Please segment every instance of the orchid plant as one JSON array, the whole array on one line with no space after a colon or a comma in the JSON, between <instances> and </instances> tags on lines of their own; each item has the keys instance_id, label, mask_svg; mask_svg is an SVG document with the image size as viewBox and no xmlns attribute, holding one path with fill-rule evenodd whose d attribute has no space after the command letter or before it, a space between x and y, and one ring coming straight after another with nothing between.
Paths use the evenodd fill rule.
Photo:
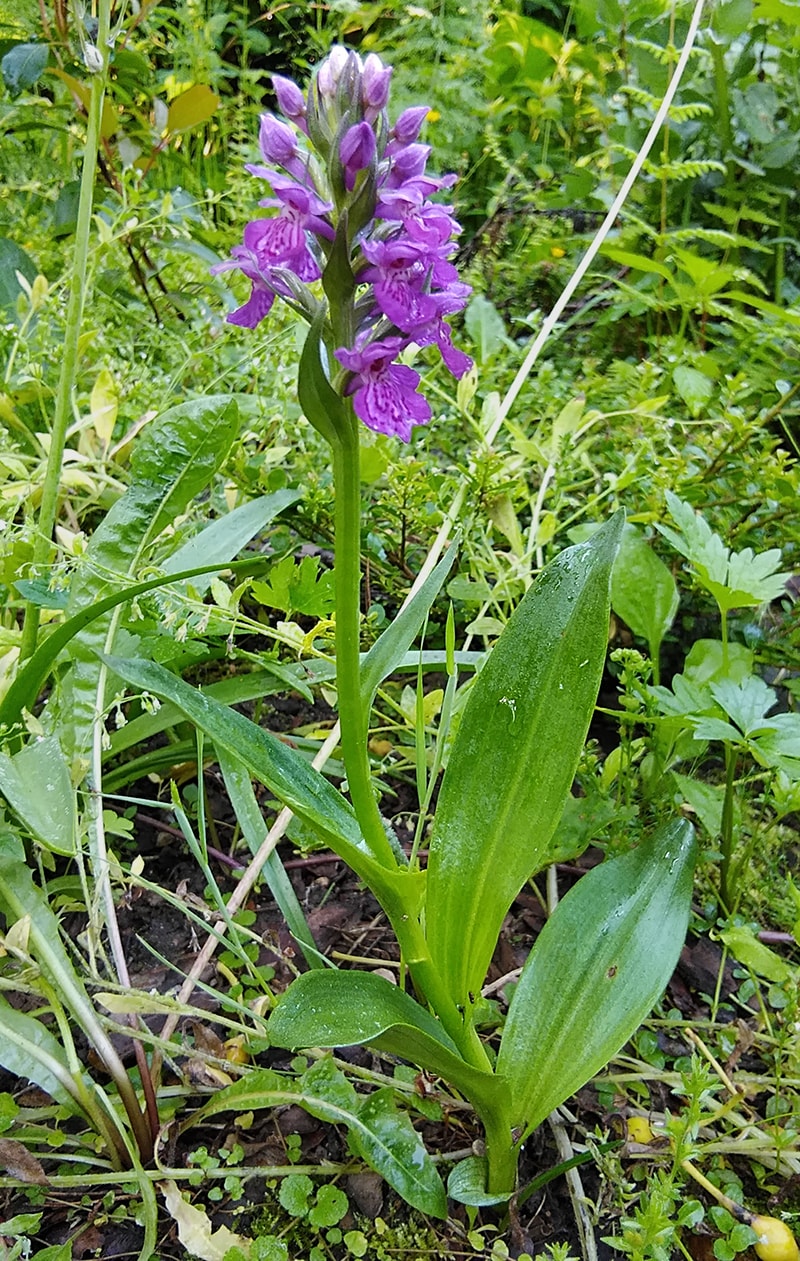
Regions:
<instances>
[{"instance_id":1,"label":"orchid plant","mask_svg":"<svg viewBox=\"0 0 800 1261\"><path fill-rule=\"evenodd\" d=\"M271 213L247 223L241 243L215 271L240 270L252 284L248 300L227 317L233 324L254 330L281 299L309 324L297 386L305 415L331 447L335 485L336 682L347 798L277 738L152 662L106 657L113 675L176 704L216 745L225 774L243 767L312 828L371 888L394 928L401 953L400 986L369 973L316 968L298 977L278 1003L266 1026L273 1045L292 1048L368 1043L441 1077L472 1102L486 1132L485 1153L454 1169L447 1189L469 1203L501 1202L514 1193L518 1156L527 1135L617 1052L661 995L677 959L688 922L694 847L690 825L669 822L638 849L593 868L554 909L520 976L497 1047L480 1038L481 990L507 910L527 880L556 860L572 856L557 832L593 711L605 658L611 569L624 523L621 511L590 540L558 555L525 597L472 683L449 758L431 833L427 869L405 855L382 817L371 776L367 734L376 689L407 655L453 563L455 546L415 588L395 619L366 654L360 651L360 425L407 442L433 416L417 371L404 360L411 348L437 347L449 372L459 378L470 368L470 359L453 345L447 317L463 309L471 292L451 262L459 229L452 207L435 200L455 179L426 173L430 148L418 140L428 111L414 106L389 123L390 67L337 46L316 70L307 94L287 78L273 80L281 118L266 113L260 127L261 162L247 169L273 193L259 203ZM381 1091L355 1114L350 1083L317 1069L300 1102L325 1119L350 1119L353 1146L412 1202L434 1214L446 1215L445 1189L415 1134L389 1126ZM286 1078L259 1069L217 1095L200 1113L287 1100ZM457 678L452 631L448 637L446 705L452 705Z\"/></svg>"}]
</instances>

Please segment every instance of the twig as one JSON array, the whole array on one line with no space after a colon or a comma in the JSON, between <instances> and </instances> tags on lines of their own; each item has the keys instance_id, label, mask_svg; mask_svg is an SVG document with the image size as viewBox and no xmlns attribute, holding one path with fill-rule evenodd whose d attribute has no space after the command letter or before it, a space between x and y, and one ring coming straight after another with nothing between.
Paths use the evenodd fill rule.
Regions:
<instances>
[{"instance_id":1,"label":"twig","mask_svg":"<svg viewBox=\"0 0 800 1261\"><path fill-rule=\"evenodd\" d=\"M574 1213L584 1261L598 1261L597 1247L592 1222L586 1204L586 1200L578 1167L573 1166L566 1170L565 1176ZM566 1162L574 1159L575 1154L559 1109L555 1109L548 1117L548 1123L551 1129L559 1155Z\"/></svg>"}]
</instances>

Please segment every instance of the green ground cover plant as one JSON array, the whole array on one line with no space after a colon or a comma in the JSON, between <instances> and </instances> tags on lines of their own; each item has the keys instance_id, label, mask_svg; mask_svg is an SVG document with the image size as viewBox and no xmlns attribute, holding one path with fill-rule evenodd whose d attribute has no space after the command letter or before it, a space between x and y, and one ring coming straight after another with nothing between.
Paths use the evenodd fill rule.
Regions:
<instances>
[{"instance_id":1,"label":"green ground cover plant","mask_svg":"<svg viewBox=\"0 0 800 1261\"><path fill-rule=\"evenodd\" d=\"M720 1261L753 1247L763 1261L795 1261L798 971L797 461L796 16L786 3L462 6L145 4L135 11L100 0L96 8L7 6L0 31L5 186L0 195L2 625L0 629L0 960L2 1236L8 1256L70 1259L92 1220L102 1256L116 1229L139 1257L308 1258L439 1254L597 1257L595 1234L631 1257L699 1256L706 1236ZM330 942L321 911L338 915L352 898L362 927ZM384 1191L367 1212L359 1178ZM537 1234L537 1203L559 1224Z\"/></svg>"}]
</instances>

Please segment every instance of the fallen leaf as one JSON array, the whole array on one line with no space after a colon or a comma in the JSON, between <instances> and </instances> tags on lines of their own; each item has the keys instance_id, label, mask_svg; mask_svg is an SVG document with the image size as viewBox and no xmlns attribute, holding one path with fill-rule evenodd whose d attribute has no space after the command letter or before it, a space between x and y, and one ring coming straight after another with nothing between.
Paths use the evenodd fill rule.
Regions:
<instances>
[{"instance_id":1,"label":"fallen leaf","mask_svg":"<svg viewBox=\"0 0 800 1261\"><path fill-rule=\"evenodd\" d=\"M10 1176L30 1184L46 1185L48 1180L42 1165L37 1158L32 1155L22 1143L11 1139L0 1139L0 1164Z\"/></svg>"},{"instance_id":2,"label":"fallen leaf","mask_svg":"<svg viewBox=\"0 0 800 1261\"><path fill-rule=\"evenodd\" d=\"M222 1261L227 1251L234 1247L247 1251L252 1241L236 1234L223 1226L215 1231L205 1211L191 1204L183 1198L175 1182L168 1180L159 1184L168 1211L177 1225L179 1240L187 1252L203 1261Z\"/></svg>"}]
</instances>

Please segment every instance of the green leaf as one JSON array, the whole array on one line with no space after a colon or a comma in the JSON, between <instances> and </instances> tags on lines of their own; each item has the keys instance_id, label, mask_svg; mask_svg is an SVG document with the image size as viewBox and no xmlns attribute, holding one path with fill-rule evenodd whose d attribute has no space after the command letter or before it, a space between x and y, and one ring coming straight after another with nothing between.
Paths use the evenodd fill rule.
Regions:
<instances>
[{"instance_id":1,"label":"green leaf","mask_svg":"<svg viewBox=\"0 0 800 1261\"><path fill-rule=\"evenodd\" d=\"M300 1082L295 1083L271 1070L255 1070L217 1093L190 1118L192 1126L225 1111L247 1112L266 1107L297 1105L324 1122L346 1125L353 1148L413 1206L438 1217L446 1217L446 1202L442 1184L420 1140L407 1118L391 1113L390 1106L382 1100L371 1105L369 1098L362 1102L346 1079L329 1060L321 1060L305 1073Z\"/></svg>"},{"instance_id":2,"label":"green leaf","mask_svg":"<svg viewBox=\"0 0 800 1261\"><path fill-rule=\"evenodd\" d=\"M747 926L736 926L720 932L720 938L739 962L760 976L779 984L792 979L796 971L775 952L759 940Z\"/></svg>"},{"instance_id":3,"label":"green leaf","mask_svg":"<svg viewBox=\"0 0 800 1261\"><path fill-rule=\"evenodd\" d=\"M209 572L206 566L196 570L182 571L171 577L161 576L117 590L88 606L55 628L41 644L19 672L5 696L0 701L0 724L9 726L18 720L23 707L32 708L41 687L54 665L59 654L79 632L106 613L140 595L176 581L182 581ZM261 671L237 680L229 680L213 686L225 692L226 688L241 689L236 699L247 700L265 694L269 689L258 690L259 681L264 679L267 672ZM262 562L258 559L228 563L229 567L239 569L259 568ZM303 693L304 684L302 678L292 679L291 687ZM156 732L171 724L162 718L160 726L153 720ZM270 663L270 673L279 674L282 668L276 663ZM22 585L26 589L29 584L25 581ZM212 572L219 567L214 564Z\"/></svg>"},{"instance_id":4,"label":"green leaf","mask_svg":"<svg viewBox=\"0 0 800 1261\"><path fill-rule=\"evenodd\" d=\"M347 432L350 426L350 421L341 398L333 389L322 361L324 346L322 339L325 311L321 309L308 331L301 356L298 377L298 396L303 412L308 420L329 443L333 444L339 441L338 435Z\"/></svg>"},{"instance_id":5,"label":"green leaf","mask_svg":"<svg viewBox=\"0 0 800 1261\"><path fill-rule=\"evenodd\" d=\"M267 831L262 812L254 793L249 773L246 768L220 747L217 754L225 785L236 820L251 851L255 855L265 838ZM277 852L273 849L262 869L262 874L292 934L311 968L321 968L327 965L318 950L294 889Z\"/></svg>"},{"instance_id":6,"label":"green leaf","mask_svg":"<svg viewBox=\"0 0 800 1261\"><path fill-rule=\"evenodd\" d=\"M15 309L18 297L22 290L17 274L18 271L31 285L37 276L37 268L28 255L14 241L0 236L0 308L8 308Z\"/></svg>"},{"instance_id":7,"label":"green leaf","mask_svg":"<svg viewBox=\"0 0 800 1261\"><path fill-rule=\"evenodd\" d=\"M463 1159L453 1166L447 1181L447 1192L449 1197L459 1203L474 1207L484 1207L506 1202L509 1198L509 1193L496 1194L486 1191L488 1170L486 1156L471 1156Z\"/></svg>"},{"instance_id":8,"label":"green leaf","mask_svg":"<svg viewBox=\"0 0 800 1261\"><path fill-rule=\"evenodd\" d=\"M669 569L634 527L626 524L621 543L612 571L611 584L611 603L614 610L627 624L633 632L647 639L650 656L654 663L658 662L660 646L664 636L671 626L679 605L679 597L676 583Z\"/></svg>"},{"instance_id":9,"label":"green leaf","mask_svg":"<svg viewBox=\"0 0 800 1261\"><path fill-rule=\"evenodd\" d=\"M333 570L328 570L318 573L320 561L319 556L306 556L297 562L290 554L271 567L267 581L253 582L251 588L253 596L260 604L289 613L296 613L318 618L325 617L332 611L335 602Z\"/></svg>"},{"instance_id":10,"label":"green leaf","mask_svg":"<svg viewBox=\"0 0 800 1261\"><path fill-rule=\"evenodd\" d=\"M658 523L657 528L689 562L699 582L716 600L723 615L732 608L751 607L777 599L784 593L788 573L775 573L781 558L780 549L770 549L757 555L749 547L736 554L726 547L719 535L713 532L703 517L669 490L666 497L670 513L678 526L678 531Z\"/></svg>"},{"instance_id":11,"label":"green leaf","mask_svg":"<svg viewBox=\"0 0 800 1261\"><path fill-rule=\"evenodd\" d=\"M221 565L231 560L282 511L302 497L301 491L287 488L249 501L206 527L173 552L162 566L165 573L173 575L181 571L207 565ZM211 581L211 571L206 579L192 582L193 589L199 596L204 593Z\"/></svg>"},{"instance_id":12,"label":"green leaf","mask_svg":"<svg viewBox=\"0 0 800 1261\"><path fill-rule=\"evenodd\" d=\"M659 261L644 255L608 246L604 246L601 251L603 255L621 266L645 273L655 274L670 282L674 282L674 275L667 266Z\"/></svg>"},{"instance_id":13,"label":"green leaf","mask_svg":"<svg viewBox=\"0 0 800 1261\"><path fill-rule=\"evenodd\" d=\"M31 87L40 77L46 68L49 60L49 47L47 43L18 43L5 53L0 62L0 69L6 88L12 96L16 96L24 90Z\"/></svg>"},{"instance_id":14,"label":"green leaf","mask_svg":"<svg viewBox=\"0 0 800 1261\"><path fill-rule=\"evenodd\" d=\"M752 18L753 12L753 5L752 0L724 0L715 5L711 13L712 29L727 40L734 39L746 31Z\"/></svg>"},{"instance_id":15,"label":"green leaf","mask_svg":"<svg viewBox=\"0 0 800 1261\"><path fill-rule=\"evenodd\" d=\"M454 542L419 589L406 603L362 659L360 685L362 703L366 712L371 706L378 687L399 665L418 634L431 607L447 577L456 555L458 544Z\"/></svg>"},{"instance_id":16,"label":"green leaf","mask_svg":"<svg viewBox=\"0 0 800 1261\"><path fill-rule=\"evenodd\" d=\"M355 1151L374 1169L412 1206L439 1219L447 1219L446 1195L440 1177L409 1117L396 1107L393 1089L387 1087L371 1093L359 1109L358 1124L350 1127L350 1142Z\"/></svg>"},{"instance_id":17,"label":"green leaf","mask_svg":"<svg viewBox=\"0 0 800 1261\"><path fill-rule=\"evenodd\" d=\"M470 301L466 309L464 316L466 330L474 346L478 363L485 364L504 345L507 337L505 322L491 301L481 294L476 294Z\"/></svg>"},{"instance_id":18,"label":"green leaf","mask_svg":"<svg viewBox=\"0 0 800 1261\"><path fill-rule=\"evenodd\" d=\"M287 989L270 1016L269 1037L273 1044L293 1049L316 1046L327 1048L368 1043L387 1053L406 1059L446 1080L467 1095L483 1115L508 1106L507 1086L500 1078L473 1068L462 1059L455 1045L436 1018L399 988L372 973L332 971L301 974Z\"/></svg>"},{"instance_id":19,"label":"green leaf","mask_svg":"<svg viewBox=\"0 0 800 1261\"><path fill-rule=\"evenodd\" d=\"M496 1070L509 1081L517 1125L529 1133L559 1104L572 1095L617 1053L649 1012L670 979L684 941L689 917L695 850L693 828L682 819L662 827L639 849L594 868L564 897L538 937L513 996L501 1042Z\"/></svg>"},{"instance_id":20,"label":"green leaf","mask_svg":"<svg viewBox=\"0 0 800 1261\"><path fill-rule=\"evenodd\" d=\"M77 1087L71 1088L69 1066L64 1048L40 1021L11 1007L5 998L0 995L0 1063L9 1072L22 1079L26 1079L37 1085L71 1113L79 1113L81 1109L76 1099Z\"/></svg>"},{"instance_id":21,"label":"green leaf","mask_svg":"<svg viewBox=\"0 0 800 1261\"><path fill-rule=\"evenodd\" d=\"M363 839L355 817L348 803L325 779L284 743L248 719L193 688L155 663L135 659L109 658L109 665L117 676L133 686L170 701L218 746L248 768L249 772L320 835L330 846L370 887L379 899L391 901L398 896L398 885L402 886L404 900L415 885L423 886L424 875L403 870L380 867Z\"/></svg>"},{"instance_id":22,"label":"green leaf","mask_svg":"<svg viewBox=\"0 0 800 1261\"><path fill-rule=\"evenodd\" d=\"M208 121L218 109L220 102L219 96L207 85L195 84L174 98L169 105L166 126L166 131L171 134L185 131Z\"/></svg>"},{"instance_id":23,"label":"green leaf","mask_svg":"<svg viewBox=\"0 0 800 1261\"><path fill-rule=\"evenodd\" d=\"M608 631L610 574L625 519L621 512L587 542L565 550L543 573L516 610L474 684L456 735L441 792L431 840L427 876L426 924L431 953L454 1000L467 1009L480 990L506 912L525 881L550 861L550 842L563 811L594 708L605 656Z\"/></svg>"},{"instance_id":24,"label":"green leaf","mask_svg":"<svg viewBox=\"0 0 800 1261\"><path fill-rule=\"evenodd\" d=\"M725 646L720 640L700 639L693 643L684 661L683 675L690 683L702 686L724 678L729 678L735 681L742 681L752 674L754 666L754 653L744 645L734 642L729 642L725 653Z\"/></svg>"},{"instance_id":25,"label":"green leaf","mask_svg":"<svg viewBox=\"0 0 800 1261\"><path fill-rule=\"evenodd\" d=\"M238 407L227 395L196 399L170 409L145 429L135 445L131 463L132 480L128 490L112 507L94 533L71 586L68 611L72 615L105 596L133 573L153 541L210 481L224 459L239 428ZM98 694L98 651L111 651L119 620L119 609L106 618L96 619L69 643L73 666L65 682L65 698L59 712L63 748L84 755L89 747L96 715L103 711L105 698Z\"/></svg>"},{"instance_id":26,"label":"green leaf","mask_svg":"<svg viewBox=\"0 0 800 1261\"><path fill-rule=\"evenodd\" d=\"M46 736L30 743L12 757L0 752L0 791L37 841L52 852L64 855L74 854L77 835L77 823L74 792L68 768L57 738L53 736Z\"/></svg>"},{"instance_id":27,"label":"green leaf","mask_svg":"<svg viewBox=\"0 0 800 1261\"><path fill-rule=\"evenodd\" d=\"M684 364L678 364L673 371L673 380L678 393L686 404L690 414L694 418L698 417L705 409L713 393L714 383L708 376L694 368Z\"/></svg>"}]
</instances>

